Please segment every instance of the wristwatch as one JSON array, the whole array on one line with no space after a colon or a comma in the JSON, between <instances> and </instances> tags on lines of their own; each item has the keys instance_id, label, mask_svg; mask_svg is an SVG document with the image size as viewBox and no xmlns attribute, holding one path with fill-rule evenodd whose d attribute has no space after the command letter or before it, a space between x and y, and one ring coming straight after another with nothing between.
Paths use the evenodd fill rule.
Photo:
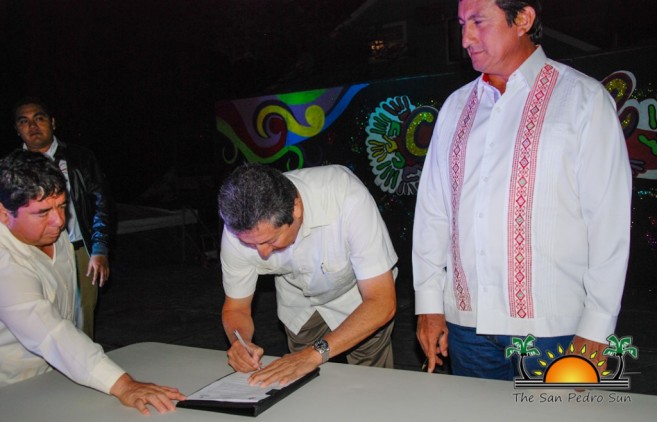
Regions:
<instances>
[{"instance_id":1,"label":"wristwatch","mask_svg":"<svg viewBox=\"0 0 657 422\"><path fill-rule=\"evenodd\" d=\"M328 342L324 339L322 338L315 341L312 346L313 346L314 350L318 352L321 356L322 358L322 364L327 362L329 360L329 356L330 350Z\"/></svg>"}]
</instances>

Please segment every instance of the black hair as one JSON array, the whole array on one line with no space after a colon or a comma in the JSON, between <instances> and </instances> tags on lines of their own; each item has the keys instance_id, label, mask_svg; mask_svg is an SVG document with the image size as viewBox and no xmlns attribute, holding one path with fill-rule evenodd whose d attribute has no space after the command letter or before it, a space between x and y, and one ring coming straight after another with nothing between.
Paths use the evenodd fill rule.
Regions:
<instances>
[{"instance_id":1,"label":"black hair","mask_svg":"<svg viewBox=\"0 0 657 422\"><path fill-rule=\"evenodd\" d=\"M42 153L19 149L12 152L0 161L0 203L15 216L19 208L27 205L30 200L41 200L49 197L66 193L66 181L63 174L53 161Z\"/></svg>"},{"instance_id":2,"label":"black hair","mask_svg":"<svg viewBox=\"0 0 657 422\"><path fill-rule=\"evenodd\" d=\"M543 30L541 18L542 12L542 6L540 0L495 0L498 7L504 11L508 25L512 25L520 11L521 11L526 7L532 7L535 11L536 16L533 24L528 33L528 34L533 42L538 42L542 35Z\"/></svg>"},{"instance_id":3,"label":"black hair","mask_svg":"<svg viewBox=\"0 0 657 422\"><path fill-rule=\"evenodd\" d=\"M34 104L40 107L44 111L47 116L52 118L51 110L47 103L45 103L41 98L31 96L27 96L20 99L14 103L12 110L12 122L14 122L16 118L16 115L19 109L24 106L30 104Z\"/></svg>"}]
</instances>

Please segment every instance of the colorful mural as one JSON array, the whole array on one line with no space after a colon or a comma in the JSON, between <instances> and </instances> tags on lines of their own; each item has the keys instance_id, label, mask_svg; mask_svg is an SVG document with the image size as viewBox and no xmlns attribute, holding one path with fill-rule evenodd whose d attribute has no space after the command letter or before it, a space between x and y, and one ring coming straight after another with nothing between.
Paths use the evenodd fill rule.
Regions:
<instances>
[{"instance_id":1,"label":"colorful mural","mask_svg":"<svg viewBox=\"0 0 657 422\"><path fill-rule=\"evenodd\" d=\"M232 163L238 159L238 150L250 162L272 163L284 159L288 169L305 167L305 158L300 143L321 133L338 119L357 93L368 85L362 84L346 87L330 88L286 94L268 96L216 103L216 126L218 131L230 140L235 149L234 153L230 155L223 154L223 158L226 163ZM292 157L296 158L296 164L292 164Z\"/></svg>"},{"instance_id":2,"label":"colorful mural","mask_svg":"<svg viewBox=\"0 0 657 422\"><path fill-rule=\"evenodd\" d=\"M623 71L618 71L605 78L602 82L616 101L619 118L624 132L634 176L649 179L657 179L657 98L636 99L635 95L636 81L634 76L631 72Z\"/></svg>"},{"instance_id":3,"label":"colorful mural","mask_svg":"<svg viewBox=\"0 0 657 422\"><path fill-rule=\"evenodd\" d=\"M365 149L375 185L383 192L400 195L415 195L417 185L437 114L437 107L427 99L417 100L406 94L373 98L367 87L375 84L358 84L348 86L219 102L216 106L216 130L231 142L223 148L222 158L225 163L232 164L241 157L248 161L272 164L282 162L282 168L289 169L321 164L330 152L321 150L313 159L304 152L304 143L311 140L324 141L318 150L335 149L334 137L363 143L358 147L350 146L351 151ZM657 98L637 98L635 94L636 82L634 75L627 71L616 71L601 81L616 101L620 120L622 124L635 177L657 180ZM366 111L366 122L355 129L361 133L340 133L330 129L336 124L354 117L345 113L351 106L373 101L377 104ZM343 156L334 161L326 161L340 163L347 157Z\"/></svg>"},{"instance_id":4,"label":"colorful mural","mask_svg":"<svg viewBox=\"0 0 657 422\"><path fill-rule=\"evenodd\" d=\"M385 192L403 195L415 195L417 191L417 186L435 122L438 112L435 107L427 106L415 107L406 96L385 99L371 114L366 130L368 136L366 141L368 157L374 174L376 185Z\"/></svg>"},{"instance_id":5,"label":"colorful mural","mask_svg":"<svg viewBox=\"0 0 657 422\"><path fill-rule=\"evenodd\" d=\"M376 199L401 256L406 248L410 249L414 200L426 153L441 104L453 90L467 82L458 75L437 75L386 81L220 102L216 103L216 126L219 137L218 147L222 170L228 172L241 161L262 162L286 170L335 163L350 167L368 187ZM617 70L600 81L614 98L626 140L635 182L634 193L633 230L640 230L632 248L648 247L652 254L657 254L657 187L655 181L657 177L657 97L654 92L637 89L637 82L633 72Z\"/></svg>"}]
</instances>

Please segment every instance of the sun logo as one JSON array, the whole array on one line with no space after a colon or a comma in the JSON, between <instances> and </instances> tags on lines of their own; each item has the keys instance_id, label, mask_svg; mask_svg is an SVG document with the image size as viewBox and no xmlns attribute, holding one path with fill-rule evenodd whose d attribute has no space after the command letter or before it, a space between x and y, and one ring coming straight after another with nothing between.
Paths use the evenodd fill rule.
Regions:
<instances>
[{"instance_id":1,"label":"sun logo","mask_svg":"<svg viewBox=\"0 0 657 422\"><path fill-rule=\"evenodd\" d=\"M606 338L610 346L603 350L602 355L616 358L619 363L616 371L602 370L607 360L599 359L597 351L589 352L585 345L578 351L571 342L566 355L564 349L558 344L556 354L551 351L546 351L547 359L538 359L539 366L545 369L533 370L530 376L525 367L525 359L528 357L541 356L540 350L533 345L537 338L530 334L525 339L512 337L512 345L504 349L507 359L516 354L520 356L518 363L518 371L521 376L514 379L514 388L585 388L630 389L630 379L623 377L624 371L624 355L629 354L633 359L638 359L638 348L632 346L632 337L619 338L613 334Z\"/></svg>"}]
</instances>

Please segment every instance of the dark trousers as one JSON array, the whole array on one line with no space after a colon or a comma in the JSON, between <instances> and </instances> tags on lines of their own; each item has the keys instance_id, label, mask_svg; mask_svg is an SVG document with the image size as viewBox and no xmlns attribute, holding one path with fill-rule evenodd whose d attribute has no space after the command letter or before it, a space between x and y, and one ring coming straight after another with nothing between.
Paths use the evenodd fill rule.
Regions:
<instances>
[{"instance_id":1,"label":"dark trousers","mask_svg":"<svg viewBox=\"0 0 657 422\"><path fill-rule=\"evenodd\" d=\"M350 364L389 368L393 368L393 352L391 340L391 335L394 325L394 321L391 321L381 328L372 335L364 340L346 354L346 360ZM288 340L288 346L291 352L299 351L306 348L315 341L323 337L331 331L319 313L315 312L307 322L303 326L298 334L294 334L289 329L285 328Z\"/></svg>"}]
</instances>

